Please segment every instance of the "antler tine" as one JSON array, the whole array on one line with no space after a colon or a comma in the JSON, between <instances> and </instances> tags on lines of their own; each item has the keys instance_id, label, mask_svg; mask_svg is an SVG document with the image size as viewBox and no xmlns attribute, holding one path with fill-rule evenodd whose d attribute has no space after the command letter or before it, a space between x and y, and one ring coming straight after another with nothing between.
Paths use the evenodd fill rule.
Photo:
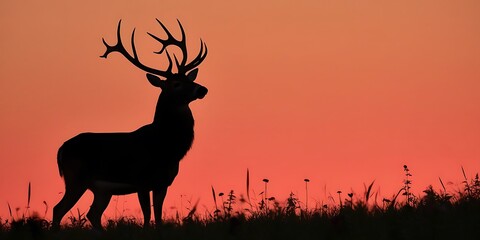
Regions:
<instances>
[{"instance_id":1,"label":"antler tine","mask_svg":"<svg viewBox=\"0 0 480 240\"><path fill-rule=\"evenodd\" d=\"M157 52L154 53L160 54L170 45L174 45L179 47L182 49L182 53L185 54L186 50L185 33L182 26L178 20L182 34L182 40L177 40L172 34L160 20L156 19L156 20L165 32L167 35L167 39L162 39L152 34L147 32L147 34L162 44L162 49ZM185 59L181 62L186 61Z\"/></svg>"},{"instance_id":2,"label":"antler tine","mask_svg":"<svg viewBox=\"0 0 480 240\"><path fill-rule=\"evenodd\" d=\"M177 18L177 21L179 25L181 32L182 37L181 44L182 46L180 47L182 51L183 57L181 64L181 66L183 66L185 65L188 58L187 50L186 45L186 35L183 27L180 21Z\"/></svg>"},{"instance_id":3,"label":"antler tine","mask_svg":"<svg viewBox=\"0 0 480 240\"><path fill-rule=\"evenodd\" d=\"M174 53L174 58L177 68L180 68L181 66L175 54Z\"/></svg>"},{"instance_id":4,"label":"antler tine","mask_svg":"<svg viewBox=\"0 0 480 240\"><path fill-rule=\"evenodd\" d=\"M138 54L137 56L136 48L134 43L135 27L132 32L131 38L131 42L133 54L134 55L133 57L134 59L138 59Z\"/></svg>"},{"instance_id":5,"label":"antler tine","mask_svg":"<svg viewBox=\"0 0 480 240\"><path fill-rule=\"evenodd\" d=\"M172 72L172 59L169 53L168 54L168 50L165 51L169 62L169 65L167 69L168 72ZM176 63L177 61L175 55L174 56Z\"/></svg>"},{"instance_id":6,"label":"antler tine","mask_svg":"<svg viewBox=\"0 0 480 240\"><path fill-rule=\"evenodd\" d=\"M206 57L208 52L207 46L203 41L201 38L201 45L199 53L191 62L181 68L182 69L178 71L184 73L185 73L193 69L199 65Z\"/></svg>"},{"instance_id":7,"label":"antler tine","mask_svg":"<svg viewBox=\"0 0 480 240\"><path fill-rule=\"evenodd\" d=\"M101 56L99 57L103 58L107 58L110 53L116 51L122 51L122 49L125 50L123 47L123 46L120 33L121 23L122 20L120 19L118 23L117 30L117 44L115 45L110 45L106 42L104 38L102 38L102 41L106 47L106 49L105 53Z\"/></svg>"},{"instance_id":8,"label":"antler tine","mask_svg":"<svg viewBox=\"0 0 480 240\"><path fill-rule=\"evenodd\" d=\"M135 28L132 32L131 41L133 56L127 51L123 45L121 35L121 20L119 20L117 31L117 43L114 45L110 45L102 38L103 43L106 47L105 53L99 57L106 58L111 52L118 52L121 54L129 61L137 67L147 72L161 76L167 78L172 75L171 67L172 63L170 56L169 59L169 68L165 71L160 70L149 67L141 63L138 56L134 42Z\"/></svg>"},{"instance_id":9,"label":"antler tine","mask_svg":"<svg viewBox=\"0 0 480 240\"><path fill-rule=\"evenodd\" d=\"M180 62L177 57L174 55L175 62L177 66L178 72L180 74L184 74L198 65L202 61L205 56L203 56L203 41L200 56L197 56L191 63L187 64L188 57L188 53L186 43L186 34L182 24L177 18L177 20L181 33L181 40L176 39L173 35L167 28L160 20L156 19L159 24L166 33L167 37L166 39L162 39L150 33L148 33L150 36L162 44L162 48L157 52L154 53L161 54L168 46L173 45L179 47L182 52L183 57Z\"/></svg>"},{"instance_id":10,"label":"antler tine","mask_svg":"<svg viewBox=\"0 0 480 240\"><path fill-rule=\"evenodd\" d=\"M166 43L165 45L165 40L161 39L158 37L152 34L147 32L147 34L151 36L153 38L158 41L162 44L162 48L157 52L153 52L157 54L162 54L164 50L165 50L168 45Z\"/></svg>"},{"instance_id":11,"label":"antler tine","mask_svg":"<svg viewBox=\"0 0 480 240\"><path fill-rule=\"evenodd\" d=\"M171 33L161 21L156 18L156 20L161 26L167 35L168 39L166 40L175 40L174 36Z\"/></svg>"}]
</instances>

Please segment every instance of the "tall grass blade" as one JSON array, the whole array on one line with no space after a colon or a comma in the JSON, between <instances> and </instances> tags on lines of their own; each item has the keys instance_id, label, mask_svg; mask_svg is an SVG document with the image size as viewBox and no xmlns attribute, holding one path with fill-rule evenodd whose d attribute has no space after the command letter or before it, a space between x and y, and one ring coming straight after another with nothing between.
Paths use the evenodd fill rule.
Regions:
<instances>
[{"instance_id":1,"label":"tall grass blade","mask_svg":"<svg viewBox=\"0 0 480 240\"><path fill-rule=\"evenodd\" d=\"M445 192L446 192L446 188L441 178L439 176L439 180L444 191Z\"/></svg>"},{"instance_id":2,"label":"tall grass blade","mask_svg":"<svg viewBox=\"0 0 480 240\"><path fill-rule=\"evenodd\" d=\"M31 208L30 207L31 193L31 182L29 182L28 187L28 193L27 198L28 196L27 203L27 209Z\"/></svg>"},{"instance_id":3,"label":"tall grass blade","mask_svg":"<svg viewBox=\"0 0 480 240\"><path fill-rule=\"evenodd\" d=\"M372 195L371 191L374 184L375 180L367 187L369 188L364 187L366 188L365 195L365 202L367 203L370 198Z\"/></svg>"},{"instance_id":4,"label":"tall grass blade","mask_svg":"<svg viewBox=\"0 0 480 240\"><path fill-rule=\"evenodd\" d=\"M467 177L464 169L462 165L461 168L465 181L464 179L465 188L465 192L466 191L468 196L471 196L471 189L469 184L468 179Z\"/></svg>"},{"instance_id":5,"label":"tall grass blade","mask_svg":"<svg viewBox=\"0 0 480 240\"><path fill-rule=\"evenodd\" d=\"M184 218L184 221L187 221L192 220L194 215L197 210L198 202L199 204L200 199L198 199L191 210L189 212L187 216L187 217Z\"/></svg>"},{"instance_id":6,"label":"tall grass blade","mask_svg":"<svg viewBox=\"0 0 480 240\"><path fill-rule=\"evenodd\" d=\"M215 209L218 210L217 202L216 198L216 194L213 186L211 186L213 198L215 206Z\"/></svg>"},{"instance_id":7,"label":"tall grass blade","mask_svg":"<svg viewBox=\"0 0 480 240\"><path fill-rule=\"evenodd\" d=\"M250 202L250 196L249 192L250 186L249 173L249 169L247 168L246 182L246 186L247 192L246 191L248 201L250 204L251 200Z\"/></svg>"},{"instance_id":8,"label":"tall grass blade","mask_svg":"<svg viewBox=\"0 0 480 240\"><path fill-rule=\"evenodd\" d=\"M405 191L405 188L401 188L394 197L391 201L390 207L393 209L395 207L398 196L404 191Z\"/></svg>"},{"instance_id":9,"label":"tall grass blade","mask_svg":"<svg viewBox=\"0 0 480 240\"><path fill-rule=\"evenodd\" d=\"M468 181L468 178L467 177L464 169L462 165L461 168L465 181Z\"/></svg>"},{"instance_id":10,"label":"tall grass blade","mask_svg":"<svg viewBox=\"0 0 480 240\"><path fill-rule=\"evenodd\" d=\"M82 214L80 212L79 208L77 208L78 220L80 221L82 218Z\"/></svg>"},{"instance_id":11,"label":"tall grass blade","mask_svg":"<svg viewBox=\"0 0 480 240\"><path fill-rule=\"evenodd\" d=\"M27 200L26 213L29 218L30 216L30 208L31 192L31 182L29 182L28 187ZM24 214L25 216L25 213Z\"/></svg>"},{"instance_id":12,"label":"tall grass blade","mask_svg":"<svg viewBox=\"0 0 480 240\"><path fill-rule=\"evenodd\" d=\"M45 206L44 218L46 218L46 217L48 210L48 205L46 201L43 201L43 203Z\"/></svg>"},{"instance_id":13,"label":"tall grass blade","mask_svg":"<svg viewBox=\"0 0 480 240\"><path fill-rule=\"evenodd\" d=\"M7 204L9 211L10 216L13 220L13 216L10 204L9 203L8 201Z\"/></svg>"}]
</instances>

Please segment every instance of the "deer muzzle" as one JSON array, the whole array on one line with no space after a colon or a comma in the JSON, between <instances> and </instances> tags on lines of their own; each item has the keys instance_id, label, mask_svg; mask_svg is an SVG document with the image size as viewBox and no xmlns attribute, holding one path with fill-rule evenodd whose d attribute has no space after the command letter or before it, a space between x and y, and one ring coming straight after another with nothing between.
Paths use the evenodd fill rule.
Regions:
<instances>
[{"instance_id":1,"label":"deer muzzle","mask_svg":"<svg viewBox=\"0 0 480 240\"><path fill-rule=\"evenodd\" d=\"M205 87L199 85L195 90L195 97L198 99L203 99L207 93L208 91L209 90Z\"/></svg>"}]
</instances>

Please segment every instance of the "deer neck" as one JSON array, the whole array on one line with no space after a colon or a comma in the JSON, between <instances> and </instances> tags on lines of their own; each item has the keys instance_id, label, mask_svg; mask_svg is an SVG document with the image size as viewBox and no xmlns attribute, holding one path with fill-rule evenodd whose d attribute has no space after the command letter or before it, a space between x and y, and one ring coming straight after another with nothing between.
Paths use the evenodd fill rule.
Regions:
<instances>
[{"instance_id":1,"label":"deer neck","mask_svg":"<svg viewBox=\"0 0 480 240\"><path fill-rule=\"evenodd\" d=\"M167 124L172 127L176 127L177 126L183 128L193 128L194 122L193 116L191 110L187 104L173 104L170 102L165 100L160 97L156 109L153 124Z\"/></svg>"}]
</instances>

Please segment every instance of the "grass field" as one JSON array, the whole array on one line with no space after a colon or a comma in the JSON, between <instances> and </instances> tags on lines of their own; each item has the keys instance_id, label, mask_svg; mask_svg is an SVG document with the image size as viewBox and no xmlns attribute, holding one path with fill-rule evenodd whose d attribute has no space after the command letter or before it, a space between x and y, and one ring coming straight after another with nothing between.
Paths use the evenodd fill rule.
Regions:
<instances>
[{"instance_id":1,"label":"grass field","mask_svg":"<svg viewBox=\"0 0 480 240\"><path fill-rule=\"evenodd\" d=\"M337 192L333 204L306 208L306 202L301 205L297 197L293 194L283 202L279 202L272 197L263 194L260 201L249 200L249 180L247 172L247 196L238 198L232 190L229 194L218 193L212 188L212 194L215 204L215 212L199 215L195 206L191 207L187 216L181 219L177 217L165 219L161 228L143 228L139 219L123 217L106 222L104 231L91 230L83 214L79 213L75 216L70 216L60 230L54 232L49 221L34 216L25 216L18 218L11 217L1 220L0 231L0 239L163 239L331 239L480 239L480 181L478 175L470 180L464 175L463 188L452 192L447 191L440 178L443 190L436 191L429 185L420 197L410 193L410 171L404 166L405 179L402 188L390 198L377 199L372 191L373 182L365 188L364 192L360 197L350 193ZM307 195L309 180L305 179ZM267 188L268 179L263 179Z\"/></svg>"}]
</instances>

